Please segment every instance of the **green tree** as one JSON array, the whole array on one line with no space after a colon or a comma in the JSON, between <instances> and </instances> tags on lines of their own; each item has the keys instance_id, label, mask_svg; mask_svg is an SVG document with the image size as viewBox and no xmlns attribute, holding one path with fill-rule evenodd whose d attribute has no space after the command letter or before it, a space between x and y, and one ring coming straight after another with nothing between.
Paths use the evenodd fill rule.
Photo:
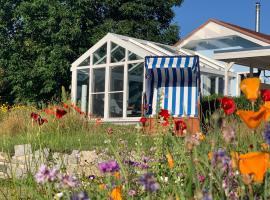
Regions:
<instances>
[{"instance_id":1,"label":"green tree","mask_svg":"<svg viewBox=\"0 0 270 200\"><path fill-rule=\"evenodd\" d=\"M136 37L168 44L176 42L179 38L179 27L171 23L174 16L173 7L181 5L182 0L0 0L0 67L4 73L3 80L5 82L0 89L0 96L9 96L9 99L22 102L31 101L49 100L60 95L62 85L68 88L70 84L70 66L73 61L105 35L110 32Z\"/></svg>"}]
</instances>

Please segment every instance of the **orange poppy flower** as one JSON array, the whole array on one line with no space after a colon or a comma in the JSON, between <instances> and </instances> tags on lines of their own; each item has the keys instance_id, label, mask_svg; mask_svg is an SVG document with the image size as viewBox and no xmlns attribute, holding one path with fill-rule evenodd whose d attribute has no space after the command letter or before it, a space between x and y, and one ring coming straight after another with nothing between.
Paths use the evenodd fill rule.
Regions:
<instances>
[{"instance_id":1,"label":"orange poppy flower","mask_svg":"<svg viewBox=\"0 0 270 200\"><path fill-rule=\"evenodd\" d=\"M112 200L122 200L123 198L122 197L121 186L117 186L119 187L115 187L111 192L110 196Z\"/></svg>"},{"instance_id":2,"label":"orange poppy flower","mask_svg":"<svg viewBox=\"0 0 270 200\"><path fill-rule=\"evenodd\" d=\"M241 174L244 175L253 175L253 181L257 182L258 183L262 182L264 178L264 176L269 166L269 154L264 152L252 152L245 154L239 154L234 152L232 155L232 160L237 163L238 162L237 167L238 165Z\"/></svg>"},{"instance_id":3,"label":"orange poppy flower","mask_svg":"<svg viewBox=\"0 0 270 200\"><path fill-rule=\"evenodd\" d=\"M260 90L260 84L261 82L259 78L253 77L255 78L247 78L241 81L240 86L241 91L244 93L247 99L254 102L259 96Z\"/></svg>"},{"instance_id":4,"label":"orange poppy flower","mask_svg":"<svg viewBox=\"0 0 270 200\"><path fill-rule=\"evenodd\" d=\"M264 117L264 121L267 122L269 121L270 115L270 101L265 101L264 105L262 106L265 107L266 111Z\"/></svg>"},{"instance_id":5,"label":"orange poppy flower","mask_svg":"<svg viewBox=\"0 0 270 200\"><path fill-rule=\"evenodd\" d=\"M172 169L174 166L174 161L172 156L169 152L166 156L169 168Z\"/></svg>"},{"instance_id":6,"label":"orange poppy flower","mask_svg":"<svg viewBox=\"0 0 270 200\"><path fill-rule=\"evenodd\" d=\"M265 115L266 109L263 105L258 112L242 110L237 111L237 114L248 127L252 129L256 128L260 125L261 121L264 117Z\"/></svg>"}]
</instances>

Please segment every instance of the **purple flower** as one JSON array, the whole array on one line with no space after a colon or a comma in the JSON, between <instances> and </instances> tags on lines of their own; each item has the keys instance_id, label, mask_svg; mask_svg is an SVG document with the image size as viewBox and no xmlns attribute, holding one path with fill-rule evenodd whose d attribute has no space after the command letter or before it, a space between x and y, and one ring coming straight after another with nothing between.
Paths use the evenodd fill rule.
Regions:
<instances>
[{"instance_id":1,"label":"purple flower","mask_svg":"<svg viewBox=\"0 0 270 200\"><path fill-rule=\"evenodd\" d=\"M87 192L83 191L84 192L73 193L70 198L70 200L90 200L90 198L88 196Z\"/></svg>"},{"instance_id":2,"label":"purple flower","mask_svg":"<svg viewBox=\"0 0 270 200\"><path fill-rule=\"evenodd\" d=\"M120 168L117 162L113 160L110 161L101 163L98 165L100 171L104 173L109 172L116 172L120 170Z\"/></svg>"},{"instance_id":3,"label":"purple flower","mask_svg":"<svg viewBox=\"0 0 270 200\"><path fill-rule=\"evenodd\" d=\"M65 175L64 175L61 177L60 184L62 187L67 187L74 188L80 186L80 182L77 180L75 176L72 176L67 174Z\"/></svg>"},{"instance_id":4,"label":"purple flower","mask_svg":"<svg viewBox=\"0 0 270 200\"><path fill-rule=\"evenodd\" d=\"M270 144L270 123L268 122L265 129L264 136L265 141L269 146Z\"/></svg>"},{"instance_id":5,"label":"purple flower","mask_svg":"<svg viewBox=\"0 0 270 200\"><path fill-rule=\"evenodd\" d=\"M43 184L47 182L52 182L56 180L58 174L58 170L54 168L52 169L49 168L45 165L41 165L38 171L35 176L37 184L38 183L39 183Z\"/></svg>"},{"instance_id":6,"label":"purple flower","mask_svg":"<svg viewBox=\"0 0 270 200\"><path fill-rule=\"evenodd\" d=\"M212 195L208 193L210 192L206 191L208 190L204 190L203 193L203 200L212 200Z\"/></svg>"},{"instance_id":7,"label":"purple flower","mask_svg":"<svg viewBox=\"0 0 270 200\"><path fill-rule=\"evenodd\" d=\"M96 178L95 175L91 175L89 176L88 177L89 180L94 180Z\"/></svg>"},{"instance_id":8,"label":"purple flower","mask_svg":"<svg viewBox=\"0 0 270 200\"><path fill-rule=\"evenodd\" d=\"M133 197L134 196L137 194L135 190L129 190L128 195Z\"/></svg>"},{"instance_id":9,"label":"purple flower","mask_svg":"<svg viewBox=\"0 0 270 200\"><path fill-rule=\"evenodd\" d=\"M138 162L130 160L125 160L124 163L128 165L133 167L137 167L141 169L146 169L150 167L145 163L143 162Z\"/></svg>"},{"instance_id":10,"label":"purple flower","mask_svg":"<svg viewBox=\"0 0 270 200\"><path fill-rule=\"evenodd\" d=\"M152 173L148 173L143 175L139 178L139 183L142 185L145 190L151 192L155 192L160 189L160 185L159 184L156 180L153 174Z\"/></svg>"}]
</instances>

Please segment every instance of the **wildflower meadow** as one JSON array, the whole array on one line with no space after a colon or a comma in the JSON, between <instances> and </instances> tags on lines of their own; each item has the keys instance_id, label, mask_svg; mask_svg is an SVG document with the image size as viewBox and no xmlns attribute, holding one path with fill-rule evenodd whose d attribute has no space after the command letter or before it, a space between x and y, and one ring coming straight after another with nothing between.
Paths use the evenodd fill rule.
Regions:
<instances>
[{"instance_id":1,"label":"wildflower meadow","mask_svg":"<svg viewBox=\"0 0 270 200\"><path fill-rule=\"evenodd\" d=\"M160 108L158 115L151 119L144 115L137 124L121 125L110 124L81 111L77 106L67 101L57 105L50 105L42 109L24 105L8 106L3 104L0 108L0 146L0 199L65 199L78 200L109 199L113 200L132 199L149 199L153 200L162 199L180 200L189 199L201 200L222 199L270 199L269 153L270 135L270 125L268 121L270 114L270 90L260 90L260 81L256 78L248 78L241 82L240 88L252 107L251 111L238 109L234 99L229 97L223 97L219 99L220 107L209 116L209 123L202 126L201 131L194 133L189 132L187 119L174 118L168 111ZM150 131L150 123L154 124ZM18 169L22 169L19 174ZM24 163L27 167L23 168Z\"/></svg>"}]
</instances>

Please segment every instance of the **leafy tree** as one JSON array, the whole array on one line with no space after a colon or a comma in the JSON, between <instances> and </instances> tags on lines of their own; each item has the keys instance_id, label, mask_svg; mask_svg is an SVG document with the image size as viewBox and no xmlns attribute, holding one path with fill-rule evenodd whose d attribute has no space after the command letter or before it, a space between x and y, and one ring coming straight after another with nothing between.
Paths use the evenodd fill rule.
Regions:
<instances>
[{"instance_id":1,"label":"leafy tree","mask_svg":"<svg viewBox=\"0 0 270 200\"><path fill-rule=\"evenodd\" d=\"M181 6L182 0L0 0L0 66L3 84L0 90L0 96L7 96L13 100L22 102L33 101L49 100L60 95L62 85L68 88L70 84L70 66L73 61L105 35L110 32L171 44L178 41L179 26L171 24L174 15L173 6Z\"/></svg>"}]
</instances>

